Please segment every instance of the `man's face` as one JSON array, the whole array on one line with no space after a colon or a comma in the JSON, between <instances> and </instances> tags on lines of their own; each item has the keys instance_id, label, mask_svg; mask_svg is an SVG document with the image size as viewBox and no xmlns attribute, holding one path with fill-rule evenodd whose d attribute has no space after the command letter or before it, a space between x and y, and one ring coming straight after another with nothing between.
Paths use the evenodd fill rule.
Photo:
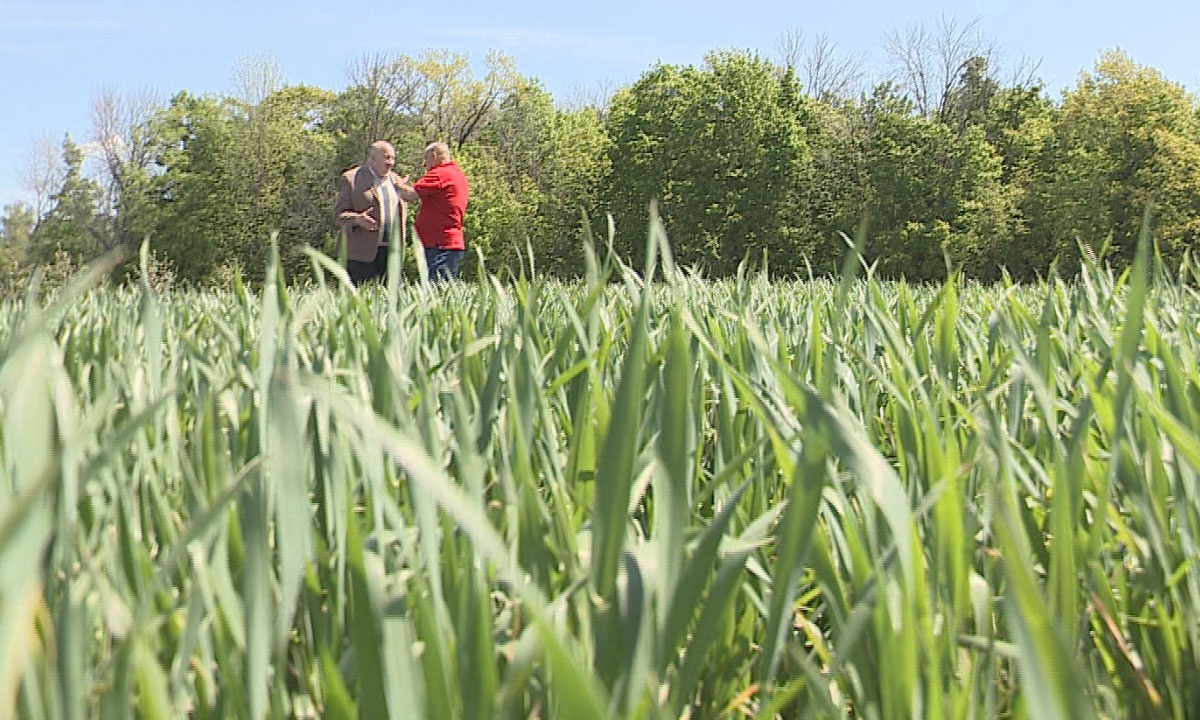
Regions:
<instances>
[{"instance_id":1,"label":"man's face","mask_svg":"<svg viewBox=\"0 0 1200 720\"><path fill-rule=\"evenodd\" d=\"M431 150L427 150L424 154L424 160L423 160L425 169L428 170L439 164L435 151Z\"/></svg>"},{"instance_id":2,"label":"man's face","mask_svg":"<svg viewBox=\"0 0 1200 720\"><path fill-rule=\"evenodd\" d=\"M379 147L377 146L372 148L369 158L369 163L372 169L378 176L383 177L391 170L395 162L395 155L394 150L390 147Z\"/></svg>"}]
</instances>

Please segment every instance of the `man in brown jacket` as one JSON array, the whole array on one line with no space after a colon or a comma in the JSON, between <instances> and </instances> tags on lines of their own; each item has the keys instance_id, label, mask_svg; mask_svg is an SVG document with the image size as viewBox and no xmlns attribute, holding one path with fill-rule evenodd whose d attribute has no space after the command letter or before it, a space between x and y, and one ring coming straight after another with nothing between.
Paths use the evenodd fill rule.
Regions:
<instances>
[{"instance_id":1,"label":"man in brown jacket","mask_svg":"<svg viewBox=\"0 0 1200 720\"><path fill-rule=\"evenodd\" d=\"M380 140L370 145L366 164L347 170L342 174L334 213L342 232L348 259L348 273L355 286L386 274L389 244L398 244L397 252L403 251L406 234L407 210L406 203L397 190L400 179L392 170L395 160L395 151L390 143Z\"/></svg>"}]
</instances>

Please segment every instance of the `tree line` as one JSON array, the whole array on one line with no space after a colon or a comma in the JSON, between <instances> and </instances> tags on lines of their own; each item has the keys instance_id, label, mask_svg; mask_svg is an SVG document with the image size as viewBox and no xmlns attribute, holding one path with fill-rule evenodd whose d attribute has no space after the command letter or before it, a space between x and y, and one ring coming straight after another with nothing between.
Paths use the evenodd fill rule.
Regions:
<instances>
[{"instance_id":1,"label":"tree line","mask_svg":"<svg viewBox=\"0 0 1200 720\"><path fill-rule=\"evenodd\" d=\"M299 280L311 272L303 247L335 252L337 231L330 211L339 172L360 162L371 140L387 138L397 146L397 171L419 174L421 149L431 140L446 140L473 184L465 233L490 270L574 276L582 271L581 235L586 229L606 238L610 217L616 251L636 262L642 249L650 202L655 202L679 262L722 277L748 261L783 276L835 272L854 236L879 275L920 280L941 278L950 266L985 281L1007 275L1020 280L1077 269L1081 252L1102 255L1119 264L1131 258L1147 215L1160 254L1176 260L1200 239L1200 104L1185 88L1118 51L1107 51L1058 98L1052 98L1031 74L1002 79L992 51L951 23L887 38L896 73L864 88L853 61L834 56L826 39L807 44L786 36L778 59L746 51L715 51L697 65L658 64L615 92L559 104L537 79L519 74L514 59L492 52L477 73L465 56L447 51L365 57L353 64L342 92L284 84L277 66L262 57L239 63L234 92L218 96L180 92L167 103L102 91L93 102L93 139L84 145L68 137L29 170L34 202L8 205L0 218L0 278L14 288L38 265L79 265L115 248L137 246L147 237L156 260L173 279L202 285L262 276L272 233L277 233L285 271Z\"/></svg>"}]
</instances>

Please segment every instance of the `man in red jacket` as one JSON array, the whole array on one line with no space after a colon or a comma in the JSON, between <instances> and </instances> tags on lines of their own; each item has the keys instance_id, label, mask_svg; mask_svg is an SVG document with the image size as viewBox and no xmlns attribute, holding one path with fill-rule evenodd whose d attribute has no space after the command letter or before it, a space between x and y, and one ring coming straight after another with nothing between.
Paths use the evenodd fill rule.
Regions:
<instances>
[{"instance_id":1,"label":"man in red jacket","mask_svg":"<svg viewBox=\"0 0 1200 720\"><path fill-rule=\"evenodd\" d=\"M435 142L427 146L424 153L425 174L411 185L405 175L397 186L402 199L421 203L414 225L425 253L430 280L435 282L454 279L465 251L463 220L469 197L469 189L466 177L451 157L449 148L445 143Z\"/></svg>"}]
</instances>

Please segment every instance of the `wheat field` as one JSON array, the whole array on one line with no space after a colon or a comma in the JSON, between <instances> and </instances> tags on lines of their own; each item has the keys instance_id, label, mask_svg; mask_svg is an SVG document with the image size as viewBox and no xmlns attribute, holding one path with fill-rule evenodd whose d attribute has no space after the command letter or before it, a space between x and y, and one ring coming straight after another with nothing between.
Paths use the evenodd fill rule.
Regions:
<instances>
[{"instance_id":1,"label":"wheat field","mask_svg":"<svg viewBox=\"0 0 1200 720\"><path fill-rule=\"evenodd\" d=\"M1200 718L1200 498L1200 306L1192 265L1167 270L1146 256L1120 275L1091 262L1077 278L1024 285L882 283L849 266L840 279L774 280L746 268L732 280L706 280L673 265L660 228L651 226L649 264L635 270L610 253L589 253L589 276L576 282L485 277L440 287L400 282L353 291L334 262L312 255L324 278L309 287L285 287L272 269L264 286L202 291L97 285L102 267L43 301L36 293L0 304L0 719L351 717L411 719L600 718Z\"/></svg>"}]
</instances>

